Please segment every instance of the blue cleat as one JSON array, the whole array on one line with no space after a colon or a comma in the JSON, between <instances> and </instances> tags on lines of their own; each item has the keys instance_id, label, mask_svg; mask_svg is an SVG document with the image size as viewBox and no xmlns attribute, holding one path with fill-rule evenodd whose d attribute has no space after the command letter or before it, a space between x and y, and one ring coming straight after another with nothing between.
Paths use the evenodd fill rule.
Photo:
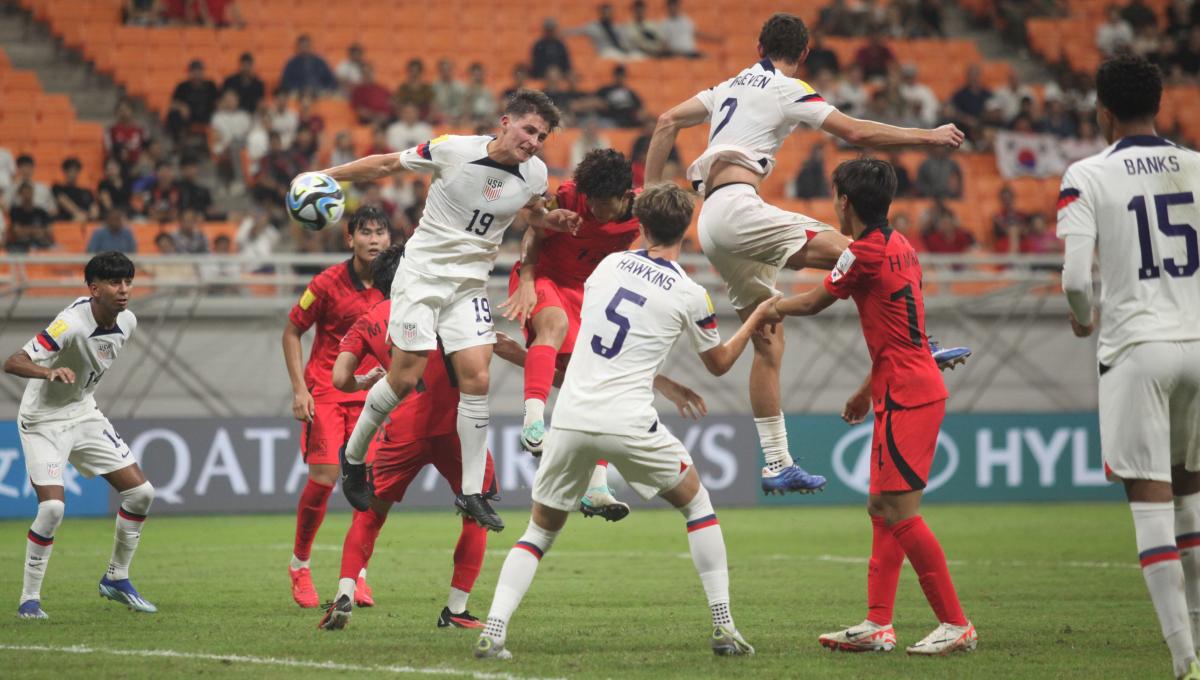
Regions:
<instances>
[{"instance_id":1,"label":"blue cleat","mask_svg":"<svg viewBox=\"0 0 1200 680\"><path fill-rule=\"evenodd\" d=\"M28 600L19 604L18 613L18 618L25 619L40 619L44 620L49 618L47 614L41 609L39 600Z\"/></svg>"},{"instance_id":2,"label":"blue cleat","mask_svg":"<svg viewBox=\"0 0 1200 680\"><path fill-rule=\"evenodd\" d=\"M931 353L937 364L939 370L944 370L948 368L952 371L956 365L964 364L967 358L971 356L972 350L967 347L959 347L943 348L937 343L930 338L929 343Z\"/></svg>"},{"instance_id":3,"label":"blue cleat","mask_svg":"<svg viewBox=\"0 0 1200 680\"><path fill-rule=\"evenodd\" d=\"M125 605L131 610L146 613L157 613L157 607L141 597L129 579L111 580L106 576L99 582L99 595Z\"/></svg>"},{"instance_id":4,"label":"blue cleat","mask_svg":"<svg viewBox=\"0 0 1200 680\"><path fill-rule=\"evenodd\" d=\"M803 468L793 464L772 475L764 467L761 485L765 495L777 494L782 495L789 492L794 492L806 494L822 491L828 482L824 476L807 473Z\"/></svg>"}]
</instances>

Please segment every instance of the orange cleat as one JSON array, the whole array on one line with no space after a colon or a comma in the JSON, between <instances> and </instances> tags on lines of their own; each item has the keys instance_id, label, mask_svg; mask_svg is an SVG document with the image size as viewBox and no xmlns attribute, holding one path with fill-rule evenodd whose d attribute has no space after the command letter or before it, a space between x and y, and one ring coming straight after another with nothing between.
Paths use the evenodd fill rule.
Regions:
<instances>
[{"instance_id":1,"label":"orange cleat","mask_svg":"<svg viewBox=\"0 0 1200 680\"><path fill-rule=\"evenodd\" d=\"M310 568L304 567L296 570L289 567L289 574L292 584L292 595L295 602L302 608L315 608L319 606L319 598L312 581Z\"/></svg>"}]
</instances>

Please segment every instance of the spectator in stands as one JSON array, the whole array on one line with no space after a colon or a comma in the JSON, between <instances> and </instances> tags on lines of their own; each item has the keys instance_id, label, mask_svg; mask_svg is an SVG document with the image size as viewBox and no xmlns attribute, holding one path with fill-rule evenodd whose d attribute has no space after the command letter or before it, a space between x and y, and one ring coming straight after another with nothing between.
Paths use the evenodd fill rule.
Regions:
<instances>
[{"instance_id":1,"label":"spectator in stands","mask_svg":"<svg viewBox=\"0 0 1200 680\"><path fill-rule=\"evenodd\" d=\"M97 219L100 213L93 193L88 189L77 184L82 165L78 158L70 157L62 162L63 181L52 186L52 193L56 202L57 210L53 219L60 221L66 221L85 222Z\"/></svg>"},{"instance_id":2,"label":"spectator in stands","mask_svg":"<svg viewBox=\"0 0 1200 680\"><path fill-rule=\"evenodd\" d=\"M824 46L823 35L819 32L813 32L810 37L809 54L805 62L809 79L815 80L817 74L825 71L835 75L839 73L840 64L836 52Z\"/></svg>"},{"instance_id":3,"label":"spectator in stands","mask_svg":"<svg viewBox=\"0 0 1200 680\"><path fill-rule=\"evenodd\" d=\"M925 37L944 36L943 21L943 0L916 0L915 5L911 4L906 6L911 13L908 20L910 24L909 37Z\"/></svg>"},{"instance_id":4,"label":"spectator in stands","mask_svg":"<svg viewBox=\"0 0 1200 680\"><path fill-rule=\"evenodd\" d=\"M1121 15L1119 8L1115 5L1109 5L1107 12L1107 19L1096 28L1095 44L1104 56L1112 56L1122 49L1131 45L1134 38L1133 28Z\"/></svg>"},{"instance_id":5,"label":"spectator in stands","mask_svg":"<svg viewBox=\"0 0 1200 680\"><path fill-rule=\"evenodd\" d=\"M212 122L213 137L212 148L218 178L227 186L240 188L243 181L240 177L241 169L241 154L246 145L253 123L250 114L239 108L237 93L232 90L226 90L223 94Z\"/></svg>"},{"instance_id":6,"label":"spectator in stands","mask_svg":"<svg viewBox=\"0 0 1200 680\"><path fill-rule=\"evenodd\" d=\"M161 160L156 164L154 180L147 189L143 204L148 217L161 223L173 221L178 217L180 201L173 164L166 160Z\"/></svg>"},{"instance_id":7,"label":"spectator in stands","mask_svg":"<svg viewBox=\"0 0 1200 680\"><path fill-rule=\"evenodd\" d=\"M242 276L242 263L221 259L213 259L200 263L197 267L197 272L201 280L207 283L205 290L209 295L243 295L244 289L235 282ZM213 255L228 257L234 254L232 238L225 234L219 234L212 242L212 251ZM218 280L220 283L211 283Z\"/></svg>"},{"instance_id":8,"label":"spectator in stands","mask_svg":"<svg viewBox=\"0 0 1200 680\"><path fill-rule=\"evenodd\" d=\"M598 6L598 15L597 19L580 27L564 31L564 36L585 35L590 39L596 52L601 58L616 59L637 59L643 56L631 47L627 42L621 30L613 21L612 8L611 4L605 3Z\"/></svg>"},{"instance_id":9,"label":"spectator in stands","mask_svg":"<svg viewBox=\"0 0 1200 680\"><path fill-rule=\"evenodd\" d=\"M1156 65L1165 72L1168 70L1168 63L1169 55L1173 53L1173 43L1170 37L1161 35L1155 26L1151 25L1135 30L1135 36L1131 46L1131 50Z\"/></svg>"},{"instance_id":10,"label":"spectator in stands","mask_svg":"<svg viewBox=\"0 0 1200 680\"><path fill-rule=\"evenodd\" d=\"M391 93L375 80L373 66L369 63L362 66L362 81L352 89L350 96L350 106L354 110L359 124L382 124L387 122L391 115Z\"/></svg>"},{"instance_id":11,"label":"spectator in stands","mask_svg":"<svg viewBox=\"0 0 1200 680\"><path fill-rule=\"evenodd\" d=\"M936 217L932 228L927 229L923 235L924 246L928 252L936 254L953 254L966 252L974 247L975 239L970 233L961 227L956 216L946 208Z\"/></svg>"},{"instance_id":12,"label":"spectator in stands","mask_svg":"<svg viewBox=\"0 0 1200 680\"><path fill-rule=\"evenodd\" d=\"M517 91L528 87L528 70L524 64L515 64L512 71L513 83L502 92L502 99L506 101Z\"/></svg>"},{"instance_id":13,"label":"spectator in stands","mask_svg":"<svg viewBox=\"0 0 1200 680\"><path fill-rule=\"evenodd\" d=\"M979 64L970 64L966 71L966 82L960 89L955 92L951 99L957 114L957 120L962 122L966 136L973 141L977 140L980 135L980 129L988 100L992 94L982 85L981 76L981 70Z\"/></svg>"},{"instance_id":14,"label":"spectator in stands","mask_svg":"<svg viewBox=\"0 0 1200 680\"><path fill-rule=\"evenodd\" d=\"M902 212L894 212L890 215L889 224L895 231L904 235L906 239L916 252L925 252L924 241L922 237L913 227L912 221L908 213Z\"/></svg>"},{"instance_id":15,"label":"spectator in stands","mask_svg":"<svg viewBox=\"0 0 1200 680\"><path fill-rule=\"evenodd\" d=\"M691 58L698 58L703 55L697 50L697 40L713 43L722 42L719 36L696 30L694 23L682 10L680 0L666 0L666 18L660 20L658 26L660 35L669 54L673 56L679 56Z\"/></svg>"},{"instance_id":16,"label":"spectator in stands","mask_svg":"<svg viewBox=\"0 0 1200 680\"><path fill-rule=\"evenodd\" d=\"M634 0L631 4L632 19L622 27L627 44L636 51L651 57L661 57L670 56L659 32L657 26L647 20L644 0Z\"/></svg>"},{"instance_id":17,"label":"spectator in stands","mask_svg":"<svg viewBox=\"0 0 1200 680\"><path fill-rule=\"evenodd\" d=\"M328 92L337 89L337 82L332 71L324 59L312 51L311 39L306 33L297 38L295 55L289 59L284 68L278 92L293 93L308 89L320 92Z\"/></svg>"},{"instance_id":18,"label":"spectator in stands","mask_svg":"<svg viewBox=\"0 0 1200 680\"><path fill-rule=\"evenodd\" d=\"M240 224L236 236L237 251L249 261L249 270L253 273L273 273L274 267L263 263L273 254L281 238L279 230L271 223L269 212L261 208L256 208L249 212Z\"/></svg>"},{"instance_id":19,"label":"spectator in stands","mask_svg":"<svg viewBox=\"0 0 1200 680\"><path fill-rule=\"evenodd\" d=\"M862 70L857 64L852 64L844 73L842 78L837 83L836 87L830 91L835 106L848 115L861 117L865 112L870 95L865 85ZM819 78L819 82L824 82L824 78Z\"/></svg>"},{"instance_id":20,"label":"spectator in stands","mask_svg":"<svg viewBox=\"0 0 1200 680\"><path fill-rule=\"evenodd\" d=\"M1186 36L1194 26L1200 26L1200 3L1195 0L1175 0L1166 6L1167 35L1177 38Z\"/></svg>"},{"instance_id":21,"label":"spectator in stands","mask_svg":"<svg viewBox=\"0 0 1200 680\"><path fill-rule=\"evenodd\" d=\"M57 211L57 205L53 195L48 186L34 179L35 162L33 157L27 154L22 154L16 158L15 169L11 182L3 198L3 204L5 208L12 207L17 201L19 187L24 184L29 184L33 193L33 204L48 214L52 214Z\"/></svg>"},{"instance_id":22,"label":"spectator in stands","mask_svg":"<svg viewBox=\"0 0 1200 680\"><path fill-rule=\"evenodd\" d=\"M336 133L334 143L330 153L329 161L327 165L330 167L341 165L354 160L360 157L357 153L353 145L353 139L350 130L342 130Z\"/></svg>"},{"instance_id":23,"label":"spectator in stands","mask_svg":"<svg viewBox=\"0 0 1200 680\"><path fill-rule=\"evenodd\" d=\"M936 122L940 103L931 88L918 80L918 71L915 64L906 64L901 69L901 80L898 86L899 95L908 103L910 108L915 109L920 127L933 128Z\"/></svg>"},{"instance_id":24,"label":"spectator in stands","mask_svg":"<svg viewBox=\"0 0 1200 680\"><path fill-rule=\"evenodd\" d=\"M998 253L1016 253L1022 236L1029 228L1030 216L1017 209L1013 189L1007 184L1001 188L999 195L1001 205L1000 210L992 217L992 227L993 249Z\"/></svg>"},{"instance_id":25,"label":"spectator in stands","mask_svg":"<svg viewBox=\"0 0 1200 680\"><path fill-rule=\"evenodd\" d=\"M405 80L398 87L393 98L393 111L398 115L405 104L413 104L418 107L420 120L428 120L430 115L434 97L433 88L424 78L424 62L418 58L413 58L407 63Z\"/></svg>"},{"instance_id":26,"label":"spectator in stands","mask_svg":"<svg viewBox=\"0 0 1200 680\"><path fill-rule=\"evenodd\" d=\"M817 26L818 32L826 35L837 36L851 36L859 33L855 13L847 7L845 0L834 0L819 11Z\"/></svg>"},{"instance_id":27,"label":"spectator in stands","mask_svg":"<svg viewBox=\"0 0 1200 680\"><path fill-rule=\"evenodd\" d=\"M469 66L468 73L470 78L466 89L464 107L464 120L459 123L484 124L490 124L494 122L497 105L496 98L491 89L487 87L484 68L480 62L474 62Z\"/></svg>"},{"instance_id":28,"label":"spectator in stands","mask_svg":"<svg viewBox=\"0 0 1200 680\"><path fill-rule=\"evenodd\" d=\"M633 185L638 188L644 184L645 161L656 124L656 116L648 112L643 112L641 123L641 133L634 141L630 152L633 174ZM669 153L663 176L668 179L678 177L680 170L680 156L677 146L673 145Z\"/></svg>"},{"instance_id":29,"label":"spectator in stands","mask_svg":"<svg viewBox=\"0 0 1200 680\"><path fill-rule=\"evenodd\" d=\"M169 282L194 281L196 274L196 267L190 264L172 262L160 263L162 262L144 267L155 282ZM161 231L155 238L154 242L158 254L166 256L179 254L175 240L172 234L166 231Z\"/></svg>"},{"instance_id":30,"label":"spectator in stands","mask_svg":"<svg viewBox=\"0 0 1200 680\"><path fill-rule=\"evenodd\" d=\"M1177 46L1172 60L1175 67L1187 78L1194 79L1200 75L1200 24L1191 29L1186 40L1178 39Z\"/></svg>"},{"instance_id":31,"label":"spectator in stands","mask_svg":"<svg viewBox=\"0 0 1200 680\"><path fill-rule=\"evenodd\" d=\"M164 142L158 139L151 139L130 174L130 190L132 195L139 197L139 202L145 199L148 192L154 187L157 177L159 163L168 159L168 154ZM140 209L144 214L144 202Z\"/></svg>"},{"instance_id":32,"label":"spectator in stands","mask_svg":"<svg viewBox=\"0 0 1200 680\"><path fill-rule=\"evenodd\" d=\"M199 161L195 156L185 155L182 159L180 165L180 178L173 183L178 194L179 207L181 211L193 210L207 218L212 213L213 203L210 191L199 182Z\"/></svg>"},{"instance_id":33,"label":"spectator in stands","mask_svg":"<svg viewBox=\"0 0 1200 680\"><path fill-rule=\"evenodd\" d=\"M1049 228L1046 216L1037 212L1031 216L1028 229L1021 242L1021 252L1029 254L1050 254L1063 252L1064 244L1057 236L1054 229ZM1050 269L1060 269L1055 266Z\"/></svg>"},{"instance_id":34,"label":"spectator in stands","mask_svg":"<svg viewBox=\"0 0 1200 680\"><path fill-rule=\"evenodd\" d=\"M225 79L222 86L222 92L234 92L237 97L238 107L252 116L257 110L265 95L265 87L263 82L254 71L254 61L253 56L249 51L240 55L238 71L232 74Z\"/></svg>"},{"instance_id":35,"label":"spectator in stands","mask_svg":"<svg viewBox=\"0 0 1200 680\"><path fill-rule=\"evenodd\" d=\"M386 127L382 125L377 125L372 128L372 136L370 144L364 155L375 155L391 153L393 150L388 146L386 138Z\"/></svg>"},{"instance_id":36,"label":"spectator in stands","mask_svg":"<svg viewBox=\"0 0 1200 680\"><path fill-rule=\"evenodd\" d=\"M118 207L113 207L105 210L103 226L92 233L86 248L87 253L98 253L110 251L115 251L132 254L137 250L136 242L133 233L126 224L126 215L124 210Z\"/></svg>"},{"instance_id":37,"label":"spectator in stands","mask_svg":"<svg viewBox=\"0 0 1200 680\"><path fill-rule=\"evenodd\" d=\"M1010 71L1008 81L992 92L985 107L985 118L989 108L998 117L1001 125L1008 126L1020 111L1022 100L1027 98L1032 101L1035 93L1030 86L1022 82L1018 72L1014 69Z\"/></svg>"},{"instance_id":38,"label":"spectator in stands","mask_svg":"<svg viewBox=\"0 0 1200 680\"><path fill-rule=\"evenodd\" d=\"M301 171L316 170L316 157L319 146L317 139L311 128L301 127L297 132L289 151L295 158Z\"/></svg>"},{"instance_id":39,"label":"spectator in stands","mask_svg":"<svg viewBox=\"0 0 1200 680\"><path fill-rule=\"evenodd\" d=\"M188 208L181 211L179 219L178 230L172 234L176 252L183 254L201 254L210 252L207 238L200 228L200 223L202 216L198 210Z\"/></svg>"},{"instance_id":40,"label":"spectator in stands","mask_svg":"<svg viewBox=\"0 0 1200 680\"><path fill-rule=\"evenodd\" d=\"M34 187L29 181L22 181L17 185L15 202L10 210L11 232L6 241L6 249L11 253L25 253L33 249L47 249L54 246L54 240L51 228L51 215L34 202Z\"/></svg>"},{"instance_id":41,"label":"spectator in stands","mask_svg":"<svg viewBox=\"0 0 1200 680\"><path fill-rule=\"evenodd\" d=\"M419 118L419 110L415 104L410 103L401 107L399 119L388 127L386 135L388 147L395 151L402 151L416 146L430 139L433 135L433 130L431 126Z\"/></svg>"},{"instance_id":42,"label":"spectator in stands","mask_svg":"<svg viewBox=\"0 0 1200 680\"><path fill-rule=\"evenodd\" d=\"M268 137L268 150L259 163L258 172L252 193L255 200L261 205L265 205L281 212L287 187L292 179L303 170L300 159L284 148L281 136L275 132L269 132Z\"/></svg>"},{"instance_id":43,"label":"spectator in stands","mask_svg":"<svg viewBox=\"0 0 1200 680\"><path fill-rule=\"evenodd\" d=\"M958 164L950 155L948 150L934 146L924 162L919 166L915 184L919 195L932 198L957 198L962 196L963 180L961 169Z\"/></svg>"},{"instance_id":44,"label":"spectator in stands","mask_svg":"<svg viewBox=\"0 0 1200 680\"><path fill-rule=\"evenodd\" d=\"M364 50L360 43L355 42L348 47L346 59L340 62L336 68L334 74L343 92L349 93L364 80L364 68L367 64L364 58Z\"/></svg>"},{"instance_id":45,"label":"spectator in stands","mask_svg":"<svg viewBox=\"0 0 1200 680\"><path fill-rule=\"evenodd\" d=\"M13 176L16 170L16 166L15 159L10 150L0 145L0 197L6 192L12 184Z\"/></svg>"},{"instance_id":46,"label":"spectator in stands","mask_svg":"<svg viewBox=\"0 0 1200 680\"><path fill-rule=\"evenodd\" d=\"M912 181L907 168L901 161L899 154L895 151L889 152L888 162L892 167L897 180L896 197L909 197L913 195L914 191Z\"/></svg>"},{"instance_id":47,"label":"spectator in stands","mask_svg":"<svg viewBox=\"0 0 1200 680\"><path fill-rule=\"evenodd\" d=\"M114 208L120 209L126 213L130 210L132 193L129 182L124 178L120 165L115 158L109 158L105 163L103 176L98 185L96 196L102 214Z\"/></svg>"},{"instance_id":48,"label":"spectator in stands","mask_svg":"<svg viewBox=\"0 0 1200 680\"><path fill-rule=\"evenodd\" d=\"M464 117L467 89L465 83L455 77L455 64L451 59L440 59L437 66L438 76L432 85L434 117L443 124L453 124Z\"/></svg>"},{"instance_id":49,"label":"spectator in stands","mask_svg":"<svg viewBox=\"0 0 1200 680\"><path fill-rule=\"evenodd\" d=\"M1077 128L1075 118L1071 113L1067 111L1062 101L1058 99L1047 99L1045 114L1036 127L1039 132L1051 134L1061 139L1070 138L1076 135Z\"/></svg>"},{"instance_id":50,"label":"spectator in stands","mask_svg":"<svg viewBox=\"0 0 1200 680\"><path fill-rule=\"evenodd\" d=\"M164 18L160 0L124 0L122 11L123 20L125 24L136 26L157 26L163 24Z\"/></svg>"},{"instance_id":51,"label":"spectator in stands","mask_svg":"<svg viewBox=\"0 0 1200 680\"><path fill-rule=\"evenodd\" d=\"M288 97L277 95L274 100L274 107L268 120L270 124L268 130L276 132L280 135L285 147L290 146L300 125L300 121L297 112L288 107Z\"/></svg>"},{"instance_id":52,"label":"spectator in stands","mask_svg":"<svg viewBox=\"0 0 1200 680\"><path fill-rule=\"evenodd\" d=\"M640 98L626 83L626 69L624 65L618 64L613 69L613 81L597 90L596 95L603 103L601 111L606 120L615 127L628 128L638 127L643 105Z\"/></svg>"},{"instance_id":53,"label":"spectator in stands","mask_svg":"<svg viewBox=\"0 0 1200 680\"><path fill-rule=\"evenodd\" d=\"M557 67L564 73L569 73L571 69L570 55L567 46L558 35L557 28L557 21L553 18L546 18L543 22L543 34L534 44L531 51L530 72L533 77L540 79L545 77L548 68Z\"/></svg>"},{"instance_id":54,"label":"spectator in stands","mask_svg":"<svg viewBox=\"0 0 1200 680\"><path fill-rule=\"evenodd\" d=\"M1069 164L1098 153L1107 147L1107 141L1099 134L1094 119L1084 115L1079 122L1077 133L1075 137L1063 140L1060 147L1063 155L1064 161Z\"/></svg>"},{"instance_id":55,"label":"spectator in stands","mask_svg":"<svg viewBox=\"0 0 1200 680\"><path fill-rule=\"evenodd\" d=\"M193 7L197 19L196 23L212 28L234 27L239 28L246 26L236 0L193 0Z\"/></svg>"},{"instance_id":56,"label":"spectator in stands","mask_svg":"<svg viewBox=\"0 0 1200 680\"><path fill-rule=\"evenodd\" d=\"M1120 10L1120 17L1131 26L1135 33L1147 27L1157 28L1157 15L1154 10L1143 0L1130 0L1129 4Z\"/></svg>"},{"instance_id":57,"label":"spectator in stands","mask_svg":"<svg viewBox=\"0 0 1200 680\"><path fill-rule=\"evenodd\" d=\"M127 176L137 162L144 147L149 140L149 135L145 129L134 120L132 103L127 99L122 98L116 106L116 120L106 131L104 138L106 156L116 159L120 164L124 172Z\"/></svg>"},{"instance_id":58,"label":"spectator in stands","mask_svg":"<svg viewBox=\"0 0 1200 680\"><path fill-rule=\"evenodd\" d=\"M611 148L611 142L601 134L597 120L594 116L587 116L582 119L579 137L572 143L566 175L572 175L576 166L581 162L588 152L594 150Z\"/></svg>"},{"instance_id":59,"label":"spectator in stands","mask_svg":"<svg viewBox=\"0 0 1200 680\"><path fill-rule=\"evenodd\" d=\"M552 67L547 70L542 89L543 93L547 95L563 115L563 127L573 127L575 123L574 111L576 102L579 98L579 94L575 92L560 70L556 67Z\"/></svg>"},{"instance_id":60,"label":"spectator in stands","mask_svg":"<svg viewBox=\"0 0 1200 680\"><path fill-rule=\"evenodd\" d=\"M219 94L216 84L205 76L203 62L197 59L190 62L188 66L188 78L177 85L173 92L166 122L167 132L177 144L182 143L186 134L190 132L203 137L215 110Z\"/></svg>"},{"instance_id":61,"label":"spectator in stands","mask_svg":"<svg viewBox=\"0 0 1200 680\"><path fill-rule=\"evenodd\" d=\"M895 63L896 59L894 54L884 41L882 31L872 30L868 37L867 43L856 52L855 62L862 70L864 79L868 80L884 78Z\"/></svg>"},{"instance_id":62,"label":"spectator in stands","mask_svg":"<svg viewBox=\"0 0 1200 680\"><path fill-rule=\"evenodd\" d=\"M313 134L315 139L319 143L320 136L325 127L325 119L315 108L316 101L313 92L309 91L305 91L298 97L299 111L297 116L298 124L298 130L308 128Z\"/></svg>"},{"instance_id":63,"label":"spectator in stands","mask_svg":"<svg viewBox=\"0 0 1200 680\"><path fill-rule=\"evenodd\" d=\"M801 167L794 183L793 192L795 198L803 199L822 198L830 195L830 189L825 166L825 144L813 144L809 156Z\"/></svg>"},{"instance_id":64,"label":"spectator in stands","mask_svg":"<svg viewBox=\"0 0 1200 680\"><path fill-rule=\"evenodd\" d=\"M866 119L900 127L909 127L908 122L905 118L906 113L903 100L898 97L892 98L887 88L879 88L870 97L865 114Z\"/></svg>"}]
</instances>

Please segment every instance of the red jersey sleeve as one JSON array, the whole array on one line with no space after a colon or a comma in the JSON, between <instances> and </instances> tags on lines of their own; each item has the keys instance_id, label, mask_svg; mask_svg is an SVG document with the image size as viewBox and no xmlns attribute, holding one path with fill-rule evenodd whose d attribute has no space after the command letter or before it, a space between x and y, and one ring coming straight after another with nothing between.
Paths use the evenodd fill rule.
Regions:
<instances>
[{"instance_id":1,"label":"red jersey sleeve","mask_svg":"<svg viewBox=\"0 0 1200 680\"><path fill-rule=\"evenodd\" d=\"M840 299L846 299L869 283L872 256L870 250L863 247L860 242L852 242L839 258L835 266L824 280L824 287L832 295Z\"/></svg>"},{"instance_id":2,"label":"red jersey sleeve","mask_svg":"<svg viewBox=\"0 0 1200 680\"><path fill-rule=\"evenodd\" d=\"M368 339L369 315L364 315L353 325L339 343L338 353L351 353L361 361L369 352Z\"/></svg>"},{"instance_id":3,"label":"red jersey sleeve","mask_svg":"<svg viewBox=\"0 0 1200 680\"><path fill-rule=\"evenodd\" d=\"M313 279L289 314L289 320L303 332L308 330L321 317L321 313L326 302L330 296L324 281L323 276L319 274Z\"/></svg>"}]
</instances>

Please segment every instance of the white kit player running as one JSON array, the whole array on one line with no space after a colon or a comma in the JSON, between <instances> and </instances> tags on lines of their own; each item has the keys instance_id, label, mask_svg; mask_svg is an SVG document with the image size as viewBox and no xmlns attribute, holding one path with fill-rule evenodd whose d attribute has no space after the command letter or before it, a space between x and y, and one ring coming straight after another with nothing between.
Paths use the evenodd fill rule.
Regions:
<instances>
[{"instance_id":1,"label":"white kit player running","mask_svg":"<svg viewBox=\"0 0 1200 680\"><path fill-rule=\"evenodd\" d=\"M505 560L485 627L474 652L478 658L511 658L506 646L507 624L531 584L541 558L549 550L586 489L598 458L615 464L629 484L643 499L659 495L684 514L692 558L709 602L714 628L709 644L718 655L752 654L754 650L736 630L730 612L726 550L715 512L683 444L663 427L653 406L652 384L674 342L685 335L711 374L724 374L742 353L763 310L756 311L727 343L721 343L711 302L703 288L691 280L675 261L694 210L692 198L678 186L662 184L646 189L636 200L633 209L648 250L614 253L602 260L585 284L577 348L568 367L533 488L532 517L527 529Z\"/></svg>"},{"instance_id":2,"label":"white kit player running","mask_svg":"<svg viewBox=\"0 0 1200 680\"><path fill-rule=\"evenodd\" d=\"M1158 136L1153 125L1163 91L1160 69L1140 56L1123 55L1101 64L1096 76L1097 120L1110 147L1069 167L1063 177L1058 207L1058 234L1066 243L1063 284L1070 306L1073 331L1081 338L1092 334L1094 327L1092 268L1095 251L1100 259L1099 340L1099 417L1102 455L1110 478L1123 481L1132 513L1141 568L1173 660L1174 676L1200 680L1196 644L1200 639L1200 275L1200 251L1197 234L1200 218L1200 156Z\"/></svg>"},{"instance_id":3,"label":"white kit player running","mask_svg":"<svg viewBox=\"0 0 1200 680\"><path fill-rule=\"evenodd\" d=\"M98 384L138 325L134 314L127 309L135 268L125 254L109 252L96 255L85 265L84 276L90 292L59 313L52 323L4 362L4 370L9 374L29 379L18 410L18 428L29 479L38 499L37 514L27 535L25 567L18 617L34 619L49 618L41 607L41 587L54 542L54 536L65 512L64 480L69 462L85 477L103 476L121 496L112 555L106 572L99 582L99 593L136 611L154 613L157 607L142 598L129 580L129 567L140 538L141 529L155 493L123 440L98 408L93 395Z\"/></svg>"},{"instance_id":4,"label":"white kit player running","mask_svg":"<svg viewBox=\"0 0 1200 680\"><path fill-rule=\"evenodd\" d=\"M505 527L483 494L487 447L489 366L496 337L486 285L504 233L520 212L531 225L566 231L578 226L578 214L564 210L546 211L547 167L536 155L561 116L546 94L533 90L519 90L507 101L498 136L443 136L402 152L370 156L324 171L339 182L369 182L403 170L433 173L425 208L394 277L388 333L396 350L386 379L378 381L367 394L364 408L342 453L342 489L355 509L367 511L372 495L363 462L370 442L383 420L417 385L425 369L428 352L437 349L439 336L460 383L457 429L462 446L462 493L455 498L458 510L495 532Z\"/></svg>"},{"instance_id":5,"label":"white kit player running","mask_svg":"<svg viewBox=\"0 0 1200 680\"><path fill-rule=\"evenodd\" d=\"M965 137L952 123L933 130L902 128L849 117L837 111L805 82L796 78L808 53L808 32L801 18L781 12L770 17L760 31L758 50L762 60L722 83L674 107L660 117L647 154L646 186L665 180L661 175L679 130L710 121L708 149L687 169L689 181L705 196L698 223L699 239L704 252L727 285L732 305L744 320L762 300L779 293L774 286L781 267L831 269L850 242L834 228L814 219L769 205L757 194L760 183L774 169L776 152L797 126L823 130L857 146L877 148L921 145L957 148ZM780 371L784 347L783 325L777 325L769 334L754 339L754 357L750 375L750 401L766 463L761 486L766 493L811 492L824 488L826 478L808 473L792 462L781 408ZM940 366L963 362L971 350L932 348Z\"/></svg>"}]
</instances>

